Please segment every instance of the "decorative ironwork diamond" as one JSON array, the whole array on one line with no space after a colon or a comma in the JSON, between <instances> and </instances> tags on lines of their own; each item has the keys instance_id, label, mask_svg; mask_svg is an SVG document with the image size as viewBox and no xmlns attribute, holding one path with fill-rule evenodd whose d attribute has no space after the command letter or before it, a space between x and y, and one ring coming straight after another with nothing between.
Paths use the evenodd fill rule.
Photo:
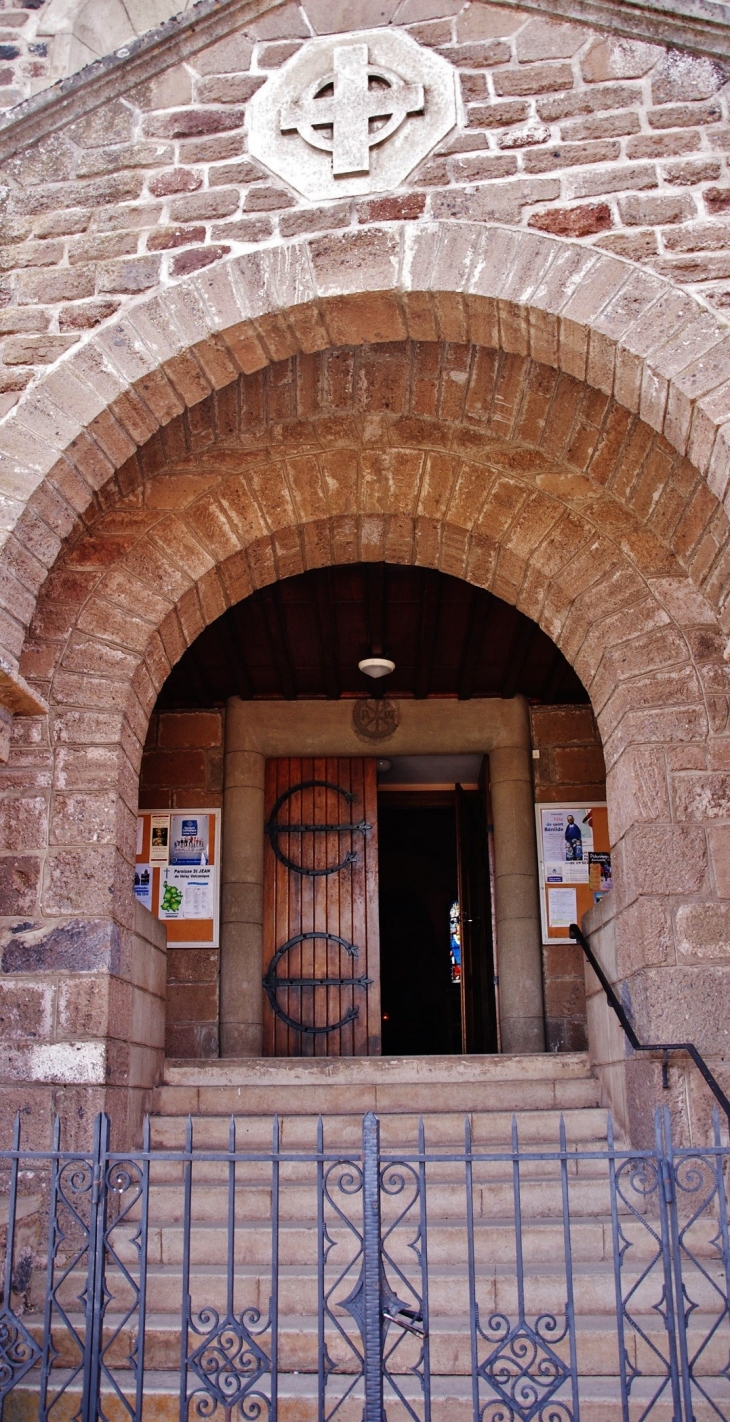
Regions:
<instances>
[{"instance_id":1,"label":"decorative ironwork diamond","mask_svg":"<svg viewBox=\"0 0 730 1422\"><path fill-rule=\"evenodd\" d=\"M511 1410L510 1415L524 1422L530 1422L559 1388L569 1375L569 1369L560 1358L527 1324L521 1323L511 1330L479 1367L479 1372Z\"/></svg>"},{"instance_id":2,"label":"decorative ironwork diamond","mask_svg":"<svg viewBox=\"0 0 730 1422\"><path fill-rule=\"evenodd\" d=\"M209 1395L225 1408L234 1408L250 1393L260 1378L270 1370L270 1360L249 1331L244 1321L245 1311L240 1318L230 1314L213 1330L189 1357L188 1365L201 1381Z\"/></svg>"},{"instance_id":3,"label":"decorative ironwork diamond","mask_svg":"<svg viewBox=\"0 0 730 1422\"><path fill-rule=\"evenodd\" d=\"M40 1360L41 1350L16 1316L10 1311L3 1309L0 1313L0 1399Z\"/></svg>"}]
</instances>

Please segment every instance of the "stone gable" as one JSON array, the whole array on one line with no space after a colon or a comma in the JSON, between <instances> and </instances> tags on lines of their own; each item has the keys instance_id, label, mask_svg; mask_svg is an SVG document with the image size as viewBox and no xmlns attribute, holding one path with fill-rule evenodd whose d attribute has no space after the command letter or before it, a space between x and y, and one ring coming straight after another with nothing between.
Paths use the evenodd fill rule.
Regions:
<instances>
[{"instance_id":1,"label":"stone gable","mask_svg":"<svg viewBox=\"0 0 730 1422\"><path fill-rule=\"evenodd\" d=\"M50 132L23 147L23 121L5 133L2 245L0 252L0 410L8 411L29 383L96 327L133 305L140 295L180 281L196 270L276 240L311 232L354 229L395 219L452 218L521 226L573 239L641 263L723 312L730 306L730 207L728 89L724 67L710 56L690 55L517 9L444 3L391 6L393 25L455 66L462 105L456 127L394 192L312 204L247 153L246 108L251 99L337 7L277 5L258 18L246 19L225 38L181 56L179 38L159 47L157 74L142 84L117 85L117 93L79 117L75 114L94 73L64 100L61 92L44 111ZM372 6L359 6L356 24L367 24Z\"/></svg>"}]
</instances>

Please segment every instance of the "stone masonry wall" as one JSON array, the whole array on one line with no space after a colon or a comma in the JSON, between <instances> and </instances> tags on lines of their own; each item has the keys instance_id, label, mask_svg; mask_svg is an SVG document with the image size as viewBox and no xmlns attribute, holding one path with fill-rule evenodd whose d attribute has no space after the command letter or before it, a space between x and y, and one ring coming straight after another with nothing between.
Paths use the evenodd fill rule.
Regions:
<instances>
[{"instance_id":1,"label":"stone masonry wall","mask_svg":"<svg viewBox=\"0 0 730 1422\"><path fill-rule=\"evenodd\" d=\"M532 745L538 756L532 755L536 803L576 801L606 801L605 763L598 729L590 706L531 706L530 711ZM547 1045L549 1050L583 1050L587 1047L585 985L582 952L575 944L543 944L543 964Z\"/></svg>"},{"instance_id":2,"label":"stone masonry wall","mask_svg":"<svg viewBox=\"0 0 730 1422\"><path fill-rule=\"evenodd\" d=\"M188 808L192 809L221 808L223 797L223 754L225 713L222 709L201 711L153 713L142 758L140 781L140 809ZM219 995L219 950L212 948L183 948L173 945L167 949L167 998L165 1048L167 1057L216 1057L218 1053Z\"/></svg>"},{"instance_id":3,"label":"stone masonry wall","mask_svg":"<svg viewBox=\"0 0 730 1422\"><path fill-rule=\"evenodd\" d=\"M725 321L650 272L584 245L514 227L405 221L365 231L345 228L219 261L147 300L86 340L3 423L7 528L28 500L5 547L1 588L10 653L19 656L29 622L22 667L50 708L15 720L12 756L2 772L6 938L11 945L33 915L36 958L55 950L67 921L78 921L86 957L106 972L104 929L131 931L130 873L140 760L150 714L168 671L206 623L254 588L312 566L381 557L439 567L495 592L537 619L575 667L591 698L605 746L615 863L616 974L641 1032L656 1039L691 1035L725 1073L729 837L728 668L722 656L730 624L728 523L722 504L730 477ZM101 1017L88 1028L78 1015L86 1084L102 1098L124 1086L125 1063ZM31 823L20 854L16 819L28 799Z\"/></svg>"},{"instance_id":4,"label":"stone masonry wall","mask_svg":"<svg viewBox=\"0 0 730 1422\"><path fill-rule=\"evenodd\" d=\"M572 238L635 260L696 292L718 310L730 309L730 185L727 162L730 139L727 74L716 60L596 33L588 28L497 6L453 0L403 0L386 6L367 0L352 8L311 0L303 5L281 4L206 49L192 29L165 73L132 88L120 79L118 96L77 118L70 104L67 119L27 146L10 131L0 137L0 155L4 154L0 264L0 413L10 408L30 381L94 328L144 293L178 281L194 271L282 236L356 228L397 218L413 221L443 216L504 222ZM351 27L396 23L452 61L459 74L462 111L457 129L412 174L397 194L311 205L247 156L245 131L246 101L311 34L340 28ZM5 11L5 47L26 68L43 61L22 51L23 11Z\"/></svg>"}]
</instances>

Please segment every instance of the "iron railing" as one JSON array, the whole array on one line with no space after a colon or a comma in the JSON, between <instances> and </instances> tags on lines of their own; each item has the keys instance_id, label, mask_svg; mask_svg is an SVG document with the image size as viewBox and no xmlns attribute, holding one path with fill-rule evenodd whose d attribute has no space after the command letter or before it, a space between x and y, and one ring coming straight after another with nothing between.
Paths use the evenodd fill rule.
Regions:
<instances>
[{"instance_id":1,"label":"iron railing","mask_svg":"<svg viewBox=\"0 0 730 1422\"><path fill-rule=\"evenodd\" d=\"M688 1055L696 1066L724 1112L730 1126L730 1101L695 1044L691 1042L673 1043L642 1043L638 1037L629 1017L580 928L576 923L569 926L570 937L578 943L598 980L610 1006L616 1015L625 1034L634 1051L662 1055L663 1086L668 1089L668 1065L669 1055L675 1053Z\"/></svg>"},{"instance_id":2,"label":"iron railing","mask_svg":"<svg viewBox=\"0 0 730 1422\"><path fill-rule=\"evenodd\" d=\"M412 1118L387 1117L382 1124L372 1115L332 1123L298 1118L183 1121L175 1147L152 1146L149 1126L140 1152L111 1151L107 1117L97 1118L91 1151L62 1150L58 1127L51 1151L28 1149L17 1131L11 1148L0 1153L0 1178L7 1207L5 1279L0 1316L0 1407L4 1420L154 1422L200 1418L310 1422L576 1422L664 1422L730 1418L730 1244L726 1179L730 1155L718 1132L704 1148L675 1148L667 1112L657 1113L654 1148L634 1151L617 1144L604 1114L577 1110L561 1118L553 1147L519 1138L517 1121L501 1142L502 1118L486 1113L467 1118L460 1141L431 1141Z\"/></svg>"}]
</instances>

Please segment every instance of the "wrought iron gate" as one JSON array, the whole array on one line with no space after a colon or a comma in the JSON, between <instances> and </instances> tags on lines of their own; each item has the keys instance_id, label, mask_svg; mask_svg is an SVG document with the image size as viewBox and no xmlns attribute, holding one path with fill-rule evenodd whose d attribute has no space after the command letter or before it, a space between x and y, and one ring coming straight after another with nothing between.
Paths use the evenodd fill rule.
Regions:
<instances>
[{"instance_id":1,"label":"wrought iron gate","mask_svg":"<svg viewBox=\"0 0 730 1422\"><path fill-rule=\"evenodd\" d=\"M378 1119L367 1114L349 1143L328 1140L328 1123L293 1118L266 1124L246 1117L224 1122L181 1123L182 1139L174 1148L151 1147L148 1127L143 1150L127 1155L110 1150L108 1119L99 1116L90 1152L64 1152L57 1132L51 1152L30 1151L17 1137L0 1157L7 1212L4 1290L0 1316L0 1401L4 1419L222 1418L413 1422L578 1422L580 1416L628 1422L730 1418L730 1253L726 1182L730 1151L718 1138L702 1149L676 1149L666 1114L658 1117L655 1149L629 1152L608 1140L593 1148L572 1142L564 1122L553 1151L520 1144L516 1123L505 1145L475 1141L468 1119L461 1145L433 1146L416 1123L411 1147L395 1150L382 1143ZM389 1117L382 1130L408 1135L408 1118Z\"/></svg>"}]
</instances>

